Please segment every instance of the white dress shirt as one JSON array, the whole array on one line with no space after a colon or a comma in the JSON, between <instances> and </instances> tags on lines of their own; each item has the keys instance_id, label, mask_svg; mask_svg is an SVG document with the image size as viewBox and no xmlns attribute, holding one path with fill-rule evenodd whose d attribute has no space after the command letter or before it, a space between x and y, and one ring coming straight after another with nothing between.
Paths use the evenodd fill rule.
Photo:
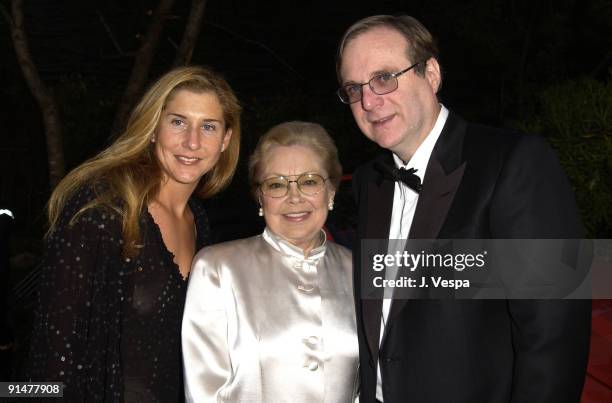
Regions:
<instances>
[{"instance_id":1,"label":"white dress shirt","mask_svg":"<svg viewBox=\"0 0 612 403\"><path fill-rule=\"evenodd\" d=\"M388 254L394 254L398 251L403 251L410 231L415 212L419 194L400 181L396 181L395 186L389 236L389 243ZM397 168L416 169L415 173L423 182L425 173L431 154L444 126L448 116L448 109L442 105L435 124L431 131L417 149L410 161L404 163L397 155L393 154L394 161ZM382 304L382 316L379 343L382 342L385 327L392 301L392 295L387 294L387 289ZM383 401L381 373L379 364L377 364L377 376L376 399ZM390 279L395 278L397 273L397 267L389 267L385 273L385 278Z\"/></svg>"}]
</instances>

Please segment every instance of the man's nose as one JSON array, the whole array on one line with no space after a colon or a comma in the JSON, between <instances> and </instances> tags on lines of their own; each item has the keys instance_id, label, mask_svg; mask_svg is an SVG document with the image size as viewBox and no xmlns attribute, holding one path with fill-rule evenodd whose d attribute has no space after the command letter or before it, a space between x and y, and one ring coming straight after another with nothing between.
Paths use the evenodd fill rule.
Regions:
<instances>
[{"instance_id":1,"label":"man's nose","mask_svg":"<svg viewBox=\"0 0 612 403\"><path fill-rule=\"evenodd\" d=\"M363 109L367 111L371 110L382 105L383 101L384 103L382 96L377 94L371 89L369 85L364 85L362 88L362 95L361 104Z\"/></svg>"}]
</instances>

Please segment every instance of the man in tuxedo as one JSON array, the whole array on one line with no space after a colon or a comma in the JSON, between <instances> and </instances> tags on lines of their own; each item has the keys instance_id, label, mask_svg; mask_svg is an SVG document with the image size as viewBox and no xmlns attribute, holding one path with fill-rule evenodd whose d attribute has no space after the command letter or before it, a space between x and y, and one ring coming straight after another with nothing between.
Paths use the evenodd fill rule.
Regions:
<instances>
[{"instance_id":1,"label":"man in tuxedo","mask_svg":"<svg viewBox=\"0 0 612 403\"><path fill-rule=\"evenodd\" d=\"M346 31L339 45L337 64L340 99L349 106L362 133L384 149L379 156L357 169L353 177L355 195L358 206L358 239L437 239L582 238L584 234L571 188L552 150L542 138L468 123L440 104L436 95L442 80L437 48L431 35L421 23L409 16L372 16L357 22ZM411 403L579 402L587 364L590 330L590 300L441 300L363 299L361 279L370 268L361 266L359 241L354 253L357 321L360 347L361 402ZM406 183L396 180L403 174L413 178Z\"/></svg>"}]
</instances>

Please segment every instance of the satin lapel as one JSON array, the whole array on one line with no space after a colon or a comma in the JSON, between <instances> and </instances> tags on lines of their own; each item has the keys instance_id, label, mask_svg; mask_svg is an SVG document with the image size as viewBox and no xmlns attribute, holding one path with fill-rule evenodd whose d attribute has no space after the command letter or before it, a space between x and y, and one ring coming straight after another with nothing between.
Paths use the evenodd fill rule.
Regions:
<instances>
[{"instance_id":1,"label":"satin lapel","mask_svg":"<svg viewBox=\"0 0 612 403\"><path fill-rule=\"evenodd\" d=\"M462 159L462 147L467 125L463 120L450 113L444 128L433 151L428 164L423 182L423 188L419 196L409 236L410 239L436 239L446 219L453 200L461 181L467 164ZM404 307L408 300L398 300L393 301L389 314L387 329Z\"/></svg>"},{"instance_id":2,"label":"satin lapel","mask_svg":"<svg viewBox=\"0 0 612 403\"><path fill-rule=\"evenodd\" d=\"M380 323L382 312L382 299L364 299L361 301L362 305L362 311L364 328L368 345L373 359L375 361L378 354L380 330Z\"/></svg>"},{"instance_id":3,"label":"satin lapel","mask_svg":"<svg viewBox=\"0 0 612 403\"><path fill-rule=\"evenodd\" d=\"M374 179L369 184L367 194L368 205L366 222L365 239L388 239L389 234L392 210L393 204L394 182L386 180L378 180Z\"/></svg>"},{"instance_id":4,"label":"satin lapel","mask_svg":"<svg viewBox=\"0 0 612 403\"><path fill-rule=\"evenodd\" d=\"M394 182L374 179L368 184L367 197L368 204L366 222L365 235L364 239L375 240L384 240L381 244L382 253L387 253L387 241L389 234L393 202ZM380 296L371 296L370 299L361 299L362 307L363 322L368 345L374 361L378 355L379 346L380 326L382 311L382 301ZM372 287L364 287L363 281L369 282L369 284L374 273L369 266L364 266L362 261L361 268L361 278L362 284L360 288L363 293L365 289L372 289Z\"/></svg>"},{"instance_id":5,"label":"satin lapel","mask_svg":"<svg viewBox=\"0 0 612 403\"><path fill-rule=\"evenodd\" d=\"M428 167L424 182L423 188L418 200L413 221L410 232L409 238L414 239L433 239L437 238L441 228L445 221L450 207L462 178L465 168L465 163L461 165L447 176L437 158L431 158Z\"/></svg>"}]
</instances>

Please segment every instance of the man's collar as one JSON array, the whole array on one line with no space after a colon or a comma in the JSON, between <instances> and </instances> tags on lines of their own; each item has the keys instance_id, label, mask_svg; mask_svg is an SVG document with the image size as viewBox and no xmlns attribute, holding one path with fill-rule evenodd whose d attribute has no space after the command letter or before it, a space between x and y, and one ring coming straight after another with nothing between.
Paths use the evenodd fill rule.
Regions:
<instances>
[{"instance_id":1,"label":"man's collar","mask_svg":"<svg viewBox=\"0 0 612 403\"><path fill-rule=\"evenodd\" d=\"M394 153L392 154L396 167L408 169L413 168L417 170L416 175L423 181L428 162L434 147L440 135L448 117L449 111L444 105L440 104L441 107L434 126L423 142L421 143L412 157L406 164Z\"/></svg>"}]
</instances>

